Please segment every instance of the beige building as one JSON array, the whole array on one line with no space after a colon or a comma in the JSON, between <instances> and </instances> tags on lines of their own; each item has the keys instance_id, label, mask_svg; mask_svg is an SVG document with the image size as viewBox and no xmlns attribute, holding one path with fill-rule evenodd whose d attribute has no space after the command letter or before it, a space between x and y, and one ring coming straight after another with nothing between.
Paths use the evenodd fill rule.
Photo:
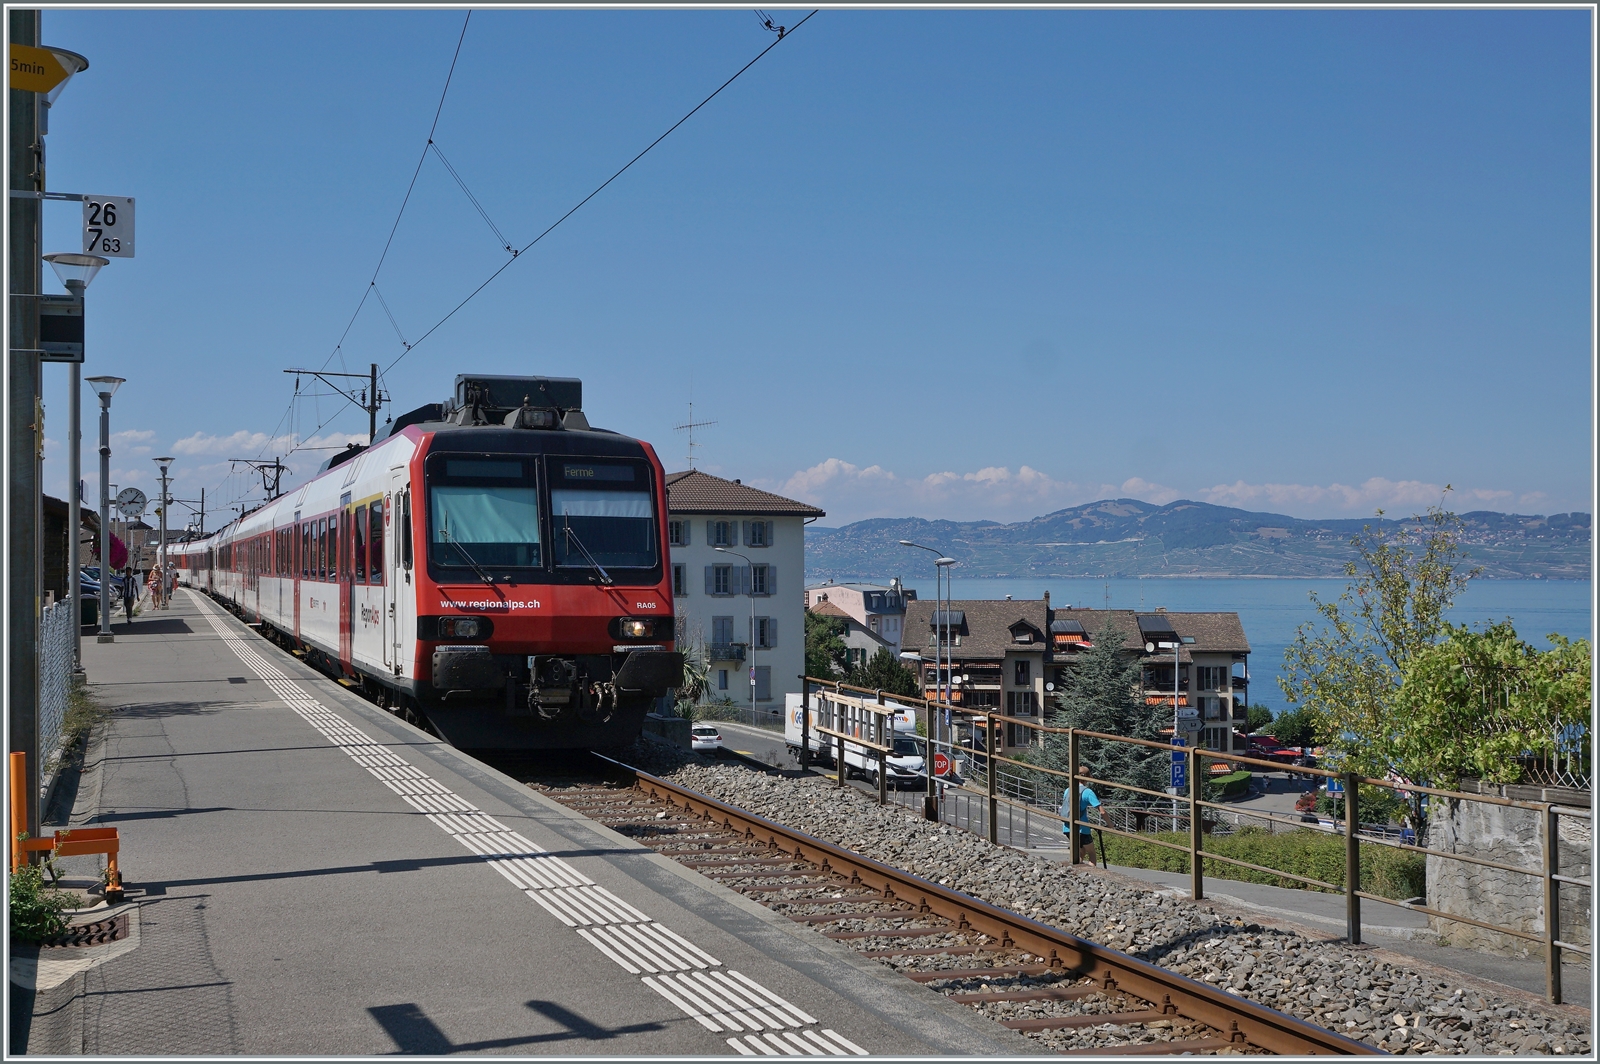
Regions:
<instances>
[{"instance_id":1,"label":"beige building","mask_svg":"<svg viewBox=\"0 0 1600 1064\"><path fill-rule=\"evenodd\" d=\"M901 652L906 603L916 598L916 591L906 591L896 577L887 585L864 583L826 583L810 585L805 590L805 607L813 610L826 601L897 656Z\"/></svg>"},{"instance_id":2,"label":"beige building","mask_svg":"<svg viewBox=\"0 0 1600 1064\"><path fill-rule=\"evenodd\" d=\"M669 520L668 541L679 647L687 653L702 653L710 669L708 698L726 697L740 704L750 704L752 680L756 706L781 713L786 693L799 692L804 663L804 524L826 515L816 507L695 470L667 475Z\"/></svg>"}]
</instances>

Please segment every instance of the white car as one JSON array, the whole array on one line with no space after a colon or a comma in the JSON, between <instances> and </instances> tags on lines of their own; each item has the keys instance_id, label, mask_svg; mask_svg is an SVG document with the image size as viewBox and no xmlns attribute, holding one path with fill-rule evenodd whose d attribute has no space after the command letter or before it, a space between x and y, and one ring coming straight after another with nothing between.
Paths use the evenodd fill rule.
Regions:
<instances>
[{"instance_id":1,"label":"white car","mask_svg":"<svg viewBox=\"0 0 1600 1064\"><path fill-rule=\"evenodd\" d=\"M691 745L693 751L714 751L721 748L723 741L719 731L716 727L708 724L694 724L691 729Z\"/></svg>"}]
</instances>

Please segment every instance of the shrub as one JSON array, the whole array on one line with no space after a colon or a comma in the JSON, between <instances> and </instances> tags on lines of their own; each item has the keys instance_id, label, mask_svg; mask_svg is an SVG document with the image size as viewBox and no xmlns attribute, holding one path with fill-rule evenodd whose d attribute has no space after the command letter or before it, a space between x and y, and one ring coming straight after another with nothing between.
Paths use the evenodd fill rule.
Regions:
<instances>
[{"instance_id":1,"label":"shrub","mask_svg":"<svg viewBox=\"0 0 1600 1064\"><path fill-rule=\"evenodd\" d=\"M43 868L30 864L10 876L9 891L10 931L14 940L37 943L61 934L68 928L68 922L64 915L65 911L77 907L76 896L45 887Z\"/></svg>"},{"instance_id":2,"label":"shrub","mask_svg":"<svg viewBox=\"0 0 1600 1064\"><path fill-rule=\"evenodd\" d=\"M1275 834L1260 828L1248 827L1230 836L1207 836L1203 844L1206 852L1328 882L1342 891L1344 884L1344 837L1305 829ZM1425 893L1425 860L1424 856L1368 842L1360 845L1361 885L1368 892L1397 900L1421 896ZM1106 861L1127 866L1188 873L1187 834L1163 832L1153 838L1185 847L1181 851L1113 835L1105 835ZM1291 888L1322 890L1289 878L1216 861L1204 862L1206 876Z\"/></svg>"}]
</instances>

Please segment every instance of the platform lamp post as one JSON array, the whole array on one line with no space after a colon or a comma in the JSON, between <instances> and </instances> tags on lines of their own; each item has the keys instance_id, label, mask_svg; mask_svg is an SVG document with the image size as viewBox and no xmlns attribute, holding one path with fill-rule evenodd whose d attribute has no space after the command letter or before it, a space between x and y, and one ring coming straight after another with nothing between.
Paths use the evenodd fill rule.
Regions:
<instances>
[{"instance_id":1,"label":"platform lamp post","mask_svg":"<svg viewBox=\"0 0 1600 1064\"><path fill-rule=\"evenodd\" d=\"M74 610L81 608L81 599L76 589L80 573L79 539L81 516L79 485L81 478L81 354L69 364L69 393L68 458L69 504L67 556L67 594ZM100 256L69 253L54 253L42 257L52 268L77 304L78 315L81 322L85 290L101 267L109 264L109 260ZM75 620L73 626L73 672L81 676L81 623Z\"/></svg>"},{"instance_id":2,"label":"platform lamp post","mask_svg":"<svg viewBox=\"0 0 1600 1064\"><path fill-rule=\"evenodd\" d=\"M100 577L99 616L100 624L97 643L115 642L110 627L110 506L109 483L111 450L109 445L110 408L112 396L125 379L113 376L99 376L86 379L100 399L99 447L101 488L100 501Z\"/></svg>"},{"instance_id":3,"label":"platform lamp post","mask_svg":"<svg viewBox=\"0 0 1600 1064\"><path fill-rule=\"evenodd\" d=\"M953 669L953 648L950 644L950 592L948 567L955 564L955 559L946 556L939 550L907 540L899 540L900 545L926 550L936 555L936 588L935 611L937 637L935 662L936 670L936 698L944 704L945 739L951 746L951 758L954 754L953 729L949 699L949 674ZM930 721L930 729L933 733L930 742L930 752L936 748L938 741L937 721ZM940 593L941 586L945 588L942 608ZM941 665L941 649L943 660Z\"/></svg>"},{"instance_id":4,"label":"platform lamp post","mask_svg":"<svg viewBox=\"0 0 1600 1064\"><path fill-rule=\"evenodd\" d=\"M1179 735L1179 704L1181 676L1181 650L1184 644L1191 644L1196 641L1195 637L1181 637L1175 642L1162 641L1154 644L1146 643L1146 652L1150 653L1157 649L1171 649L1174 653L1174 705L1173 728L1173 745L1178 745L1184 742ZM1173 793L1173 818L1176 825L1178 813L1178 805L1177 788L1175 784L1167 789Z\"/></svg>"},{"instance_id":5,"label":"platform lamp post","mask_svg":"<svg viewBox=\"0 0 1600 1064\"><path fill-rule=\"evenodd\" d=\"M750 594L751 619L749 654L749 673L751 720L752 727L757 724L756 707L756 659L755 654L757 641L755 603L755 595ZM714 547L715 551L742 558L753 571L754 563L746 556L723 547Z\"/></svg>"},{"instance_id":6,"label":"platform lamp post","mask_svg":"<svg viewBox=\"0 0 1600 1064\"><path fill-rule=\"evenodd\" d=\"M159 464L161 486L160 505L157 510L159 520L158 569L161 581L160 609L164 610L169 608L167 579L167 510L172 500L168 490L168 466L175 460L171 455L152 459Z\"/></svg>"}]
</instances>

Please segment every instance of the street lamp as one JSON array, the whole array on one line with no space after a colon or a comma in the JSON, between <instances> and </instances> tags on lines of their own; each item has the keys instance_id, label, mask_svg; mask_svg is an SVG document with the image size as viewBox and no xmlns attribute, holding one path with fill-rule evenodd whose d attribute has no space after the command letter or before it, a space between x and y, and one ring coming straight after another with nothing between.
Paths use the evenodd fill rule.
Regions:
<instances>
[{"instance_id":1,"label":"street lamp","mask_svg":"<svg viewBox=\"0 0 1600 1064\"><path fill-rule=\"evenodd\" d=\"M113 376L99 376L86 379L98 395L100 402L100 476L101 484L100 507L100 629L96 640L100 643L115 642L110 627L110 566L109 483L111 451L109 441L110 407L112 396L125 379Z\"/></svg>"},{"instance_id":2,"label":"street lamp","mask_svg":"<svg viewBox=\"0 0 1600 1064\"><path fill-rule=\"evenodd\" d=\"M755 605L755 597L751 593L751 619L749 652L750 656L749 667L751 718L752 727L756 724L756 688L755 653L757 641ZM742 558L753 569L755 564L746 556L723 547L714 547L715 551Z\"/></svg>"},{"instance_id":3,"label":"street lamp","mask_svg":"<svg viewBox=\"0 0 1600 1064\"><path fill-rule=\"evenodd\" d=\"M76 589L81 568L78 537L81 526L81 511L79 501L79 485L81 478L81 361L71 361L69 365L69 423L68 430L69 530L67 550L68 594L75 610L81 610L81 600ZM101 267L109 264L109 260L99 256L64 253L57 253L43 256L44 261L49 262L61 282L75 298L81 313L85 290ZM81 623L75 618L73 625L73 671L81 674Z\"/></svg>"},{"instance_id":4,"label":"street lamp","mask_svg":"<svg viewBox=\"0 0 1600 1064\"><path fill-rule=\"evenodd\" d=\"M1185 741L1179 736L1179 703L1181 668L1180 659L1182 645L1196 642L1195 637L1180 637L1178 641L1172 642L1146 643L1145 648L1147 653L1152 653L1157 649L1171 649L1174 653L1174 705L1173 728L1173 746L1185 745ZM1169 786L1169 790L1173 795L1173 817L1176 824L1177 812L1177 786Z\"/></svg>"},{"instance_id":5,"label":"street lamp","mask_svg":"<svg viewBox=\"0 0 1600 1064\"><path fill-rule=\"evenodd\" d=\"M159 609L168 609L167 560L167 508L171 501L168 491L168 465L175 460L171 455L152 459L159 464L161 487L160 505L158 509L159 523L158 570L160 574L160 585Z\"/></svg>"},{"instance_id":6,"label":"street lamp","mask_svg":"<svg viewBox=\"0 0 1600 1064\"><path fill-rule=\"evenodd\" d=\"M948 567L955 564L955 559L947 557L939 550L907 540L899 540L900 545L926 550L936 555L936 612L936 697L943 696L946 740L951 740L952 725L949 698L949 672L953 671L953 649L950 638L950 602L953 590ZM938 739L936 722L931 722L932 741L936 746ZM945 589L944 606L940 608L940 593L941 583ZM941 648L943 652L943 664L941 664Z\"/></svg>"}]
</instances>

